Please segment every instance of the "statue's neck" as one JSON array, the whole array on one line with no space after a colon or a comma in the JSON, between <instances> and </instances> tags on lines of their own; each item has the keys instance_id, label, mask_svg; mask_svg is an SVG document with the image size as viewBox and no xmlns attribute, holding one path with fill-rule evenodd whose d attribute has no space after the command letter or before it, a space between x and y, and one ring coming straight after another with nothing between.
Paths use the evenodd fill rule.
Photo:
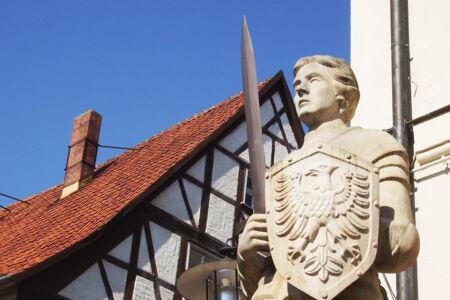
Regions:
<instances>
[{"instance_id":1,"label":"statue's neck","mask_svg":"<svg viewBox=\"0 0 450 300\"><path fill-rule=\"evenodd\" d=\"M305 136L304 145L308 145L321 142L324 143L347 130L348 128L340 119L336 119L331 121L325 122L314 128L309 131Z\"/></svg>"}]
</instances>

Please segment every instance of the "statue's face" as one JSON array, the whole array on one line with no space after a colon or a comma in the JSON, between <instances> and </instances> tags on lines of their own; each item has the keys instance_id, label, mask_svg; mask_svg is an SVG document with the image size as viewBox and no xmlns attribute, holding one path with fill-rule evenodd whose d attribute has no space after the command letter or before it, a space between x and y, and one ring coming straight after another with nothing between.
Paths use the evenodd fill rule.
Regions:
<instances>
[{"instance_id":1,"label":"statue's face","mask_svg":"<svg viewBox=\"0 0 450 300\"><path fill-rule=\"evenodd\" d=\"M339 118L339 104L337 100L337 91L334 84L333 74L330 69L318 63L314 62L302 67L297 73L294 80L294 86L296 93L295 100L296 106L300 119L307 124L310 128L314 128L325 122Z\"/></svg>"}]
</instances>

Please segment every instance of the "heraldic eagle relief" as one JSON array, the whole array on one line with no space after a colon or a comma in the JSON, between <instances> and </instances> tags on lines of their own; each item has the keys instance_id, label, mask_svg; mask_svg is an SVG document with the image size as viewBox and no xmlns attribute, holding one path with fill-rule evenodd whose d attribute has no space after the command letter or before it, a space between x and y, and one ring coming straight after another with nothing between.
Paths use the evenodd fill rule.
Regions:
<instances>
[{"instance_id":1,"label":"heraldic eagle relief","mask_svg":"<svg viewBox=\"0 0 450 300\"><path fill-rule=\"evenodd\" d=\"M325 299L368 300L388 299L378 279L378 272L401 272L414 263L419 251L419 237L414 225L409 199L409 166L408 157L402 146L391 136L385 132L348 126L354 114L360 95L356 78L350 67L344 60L328 56L311 56L299 60L294 67L295 104L299 117L310 129L305 138L303 147L291 153L265 173L265 213L255 213L250 217L240 238L238 250L238 268L243 299ZM258 252L267 252L273 263L259 264Z\"/></svg>"}]
</instances>

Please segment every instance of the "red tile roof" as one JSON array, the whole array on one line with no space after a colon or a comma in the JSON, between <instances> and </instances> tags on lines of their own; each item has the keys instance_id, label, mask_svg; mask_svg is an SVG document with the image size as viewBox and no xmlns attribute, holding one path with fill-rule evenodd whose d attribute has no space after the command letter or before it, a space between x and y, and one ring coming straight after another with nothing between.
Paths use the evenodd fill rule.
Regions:
<instances>
[{"instance_id":1,"label":"red tile roof","mask_svg":"<svg viewBox=\"0 0 450 300\"><path fill-rule=\"evenodd\" d=\"M15 203L8 207L12 212L0 211L0 276L5 275L13 276L18 279L27 274L30 269L35 271L50 264L49 259L64 251L63 256L70 254L70 250L102 228L122 211L137 204L137 199L158 183L163 176L175 170L195 152L200 150L210 138L221 132L226 125L237 117L243 106L243 97L241 93L154 136L140 144L103 164L99 167L93 180L86 186L65 198L60 199L62 184L26 199L26 203ZM259 85L260 90L272 86L277 77L270 81L268 79Z\"/></svg>"}]
</instances>

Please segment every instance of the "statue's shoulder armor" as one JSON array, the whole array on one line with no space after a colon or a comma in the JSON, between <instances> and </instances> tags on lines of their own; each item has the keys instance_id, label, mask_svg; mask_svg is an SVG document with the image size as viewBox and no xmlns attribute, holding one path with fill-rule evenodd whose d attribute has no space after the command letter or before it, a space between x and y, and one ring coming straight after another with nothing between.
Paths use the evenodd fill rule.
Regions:
<instances>
[{"instance_id":1,"label":"statue's shoulder armor","mask_svg":"<svg viewBox=\"0 0 450 300\"><path fill-rule=\"evenodd\" d=\"M345 148L368 161L372 163L380 169L380 181L391 179L401 180L405 185L409 185L409 159L406 151L400 143L391 135L383 131L372 129L364 129L360 127L352 127L343 134L335 139L332 143Z\"/></svg>"},{"instance_id":2,"label":"statue's shoulder armor","mask_svg":"<svg viewBox=\"0 0 450 300\"><path fill-rule=\"evenodd\" d=\"M342 147L347 148L359 156L363 157L367 160L375 163L380 157L388 155L392 153L398 153L405 159L407 159L406 151L398 141L389 134L383 131L374 129L364 129L360 127L352 127L332 141L332 144Z\"/></svg>"}]
</instances>

